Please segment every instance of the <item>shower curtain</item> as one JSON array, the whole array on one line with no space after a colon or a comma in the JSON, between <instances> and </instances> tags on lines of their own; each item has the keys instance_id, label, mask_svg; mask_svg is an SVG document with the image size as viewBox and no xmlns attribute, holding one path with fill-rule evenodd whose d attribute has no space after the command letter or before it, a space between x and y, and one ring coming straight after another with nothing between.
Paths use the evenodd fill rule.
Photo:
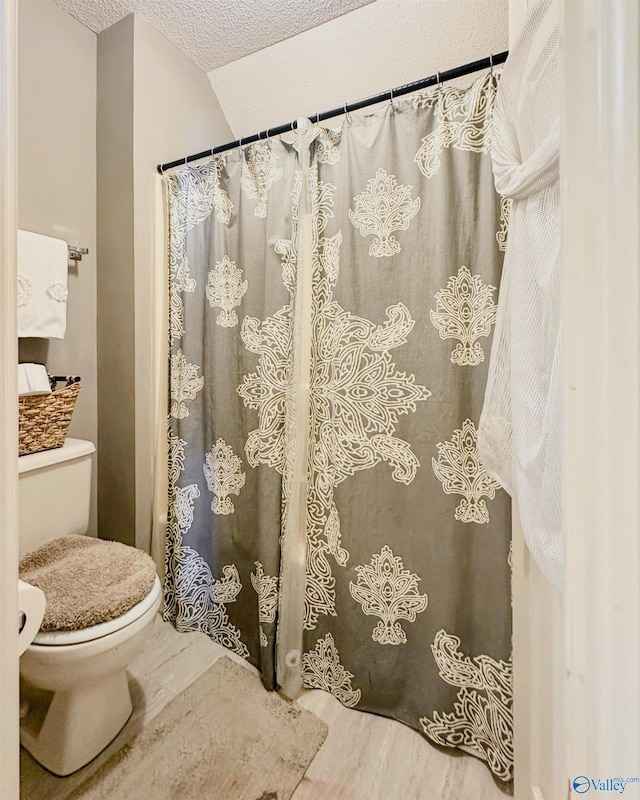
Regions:
<instances>
[{"instance_id":1,"label":"shower curtain","mask_svg":"<svg viewBox=\"0 0 640 800\"><path fill-rule=\"evenodd\" d=\"M296 144L268 139L178 171L166 179L169 202L170 337L169 500L164 614L181 630L200 630L260 668L266 688L303 686L329 691L347 706L401 720L438 745L459 747L484 759L500 780L512 777L510 547L509 499L485 470L477 455L477 425L482 405L506 232L505 209L494 191L489 152L496 77L487 74L467 89L443 88L345 118L341 128L316 127Z\"/></svg>"}]
</instances>

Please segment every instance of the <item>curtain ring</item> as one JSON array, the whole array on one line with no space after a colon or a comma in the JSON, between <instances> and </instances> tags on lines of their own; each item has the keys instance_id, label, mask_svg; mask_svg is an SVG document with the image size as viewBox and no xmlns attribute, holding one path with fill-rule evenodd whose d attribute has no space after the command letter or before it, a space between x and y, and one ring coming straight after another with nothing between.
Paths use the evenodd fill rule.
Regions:
<instances>
[{"instance_id":1,"label":"curtain ring","mask_svg":"<svg viewBox=\"0 0 640 800\"><path fill-rule=\"evenodd\" d=\"M350 125L351 123L351 118L350 113L348 109L348 103L345 102L344 107L344 113L346 120Z\"/></svg>"},{"instance_id":2,"label":"curtain ring","mask_svg":"<svg viewBox=\"0 0 640 800\"><path fill-rule=\"evenodd\" d=\"M393 110L394 108L394 101L393 88L391 88L390 91L390 105Z\"/></svg>"},{"instance_id":3,"label":"curtain ring","mask_svg":"<svg viewBox=\"0 0 640 800\"><path fill-rule=\"evenodd\" d=\"M493 54L490 54L490 74L493 79L494 73Z\"/></svg>"}]
</instances>

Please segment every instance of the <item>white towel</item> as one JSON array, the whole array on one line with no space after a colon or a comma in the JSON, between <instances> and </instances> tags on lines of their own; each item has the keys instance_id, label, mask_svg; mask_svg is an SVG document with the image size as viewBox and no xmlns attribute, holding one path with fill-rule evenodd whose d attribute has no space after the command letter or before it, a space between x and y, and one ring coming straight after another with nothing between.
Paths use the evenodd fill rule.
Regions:
<instances>
[{"instance_id":1,"label":"white towel","mask_svg":"<svg viewBox=\"0 0 640 800\"><path fill-rule=\"evenodd\" d=\"M68 268L68 244L61 240L26 231L19 230L17 246L18 276L18 337L59 338L64 338L66 326L67 284Z\"/></svg>"},{"instance_id":2,"label":"white towel","mask_svg":"<svg viewBox=\"0 0 640 800\"><path fill-rule=\"evenodd\" d=\"M50 394L51 390L48 375L44 365L31 363L18 364L18 390L19 396L29 396L46 394Z\"/></svg>"}]
</instances>

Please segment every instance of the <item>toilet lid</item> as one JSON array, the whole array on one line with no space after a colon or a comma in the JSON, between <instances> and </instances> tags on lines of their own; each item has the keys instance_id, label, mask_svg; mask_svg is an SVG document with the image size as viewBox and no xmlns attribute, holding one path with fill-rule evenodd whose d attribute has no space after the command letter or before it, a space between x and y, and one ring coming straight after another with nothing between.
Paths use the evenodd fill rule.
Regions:
<instances>
[{"instance_id":1,"label":"toilet lid","mask_svg":"<svg viewBox=\"0 0 640 800\"><path fill-rule=\"evenodd\" d=\"M75 631L95 626L121 617L148 596L157 577L154 560L141 550L116 542L102 540L87 536L73 535L58 538L27 554L20 562L19 576L22 580L41 589L46 596L46 609L40 631Z\"/></svg>"},{"instance_id":2,"label":"toilet lid","mask_svg":"<svg viewBox=\"0 0 640 800\"><path fill-rule=\"evenodd\" d=\"M160 580L157 575L149 595L120 617L103 623L75 631L67 631L39 632L33 640L34 644L42 646L65 646L79 644L101 638L117 631L136 621L159 601L162 595L162 588Z\"/></svg>"}]
</instances>

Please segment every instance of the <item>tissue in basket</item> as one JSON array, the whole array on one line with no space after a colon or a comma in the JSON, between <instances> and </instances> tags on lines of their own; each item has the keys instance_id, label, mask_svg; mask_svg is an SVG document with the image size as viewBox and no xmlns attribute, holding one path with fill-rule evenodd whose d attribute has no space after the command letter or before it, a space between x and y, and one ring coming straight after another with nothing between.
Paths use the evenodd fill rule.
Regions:
<instances>
[{"instance_id":1,"label":"tissue in basket","mask_svg":"<svg viewBox=\"0 0 640 800\"><path fill-rule=\"evenodd\" d=\"M61 447L64 443L72 416L74 405L80 389L80 377L51 377L52 393L47 395L29 396L19 398L19 456L43 450ZM59 390L54 389L59 381L65 381L66 385Z\"/></svg>"}]
</instances>

